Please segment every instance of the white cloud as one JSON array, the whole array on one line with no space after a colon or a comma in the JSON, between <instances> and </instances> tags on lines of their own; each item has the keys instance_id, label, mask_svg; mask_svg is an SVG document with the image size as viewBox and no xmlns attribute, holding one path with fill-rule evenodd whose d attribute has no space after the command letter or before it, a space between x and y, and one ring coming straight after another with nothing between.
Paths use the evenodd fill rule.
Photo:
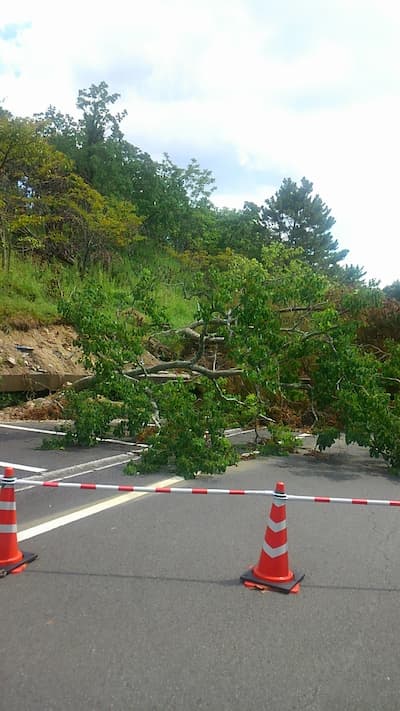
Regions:
<instances>
[{"instance_id":1,"label":"white cloud","mask_svg":"<svg viewBox=\"0 0 400 711\"><path fill-rule=\"evenodd\" d=\"M212 200L216 207L222 208L226 207L231 208L241 209L245 202L253 202L257 205L261 206L267 198L271 197L276 191L276 186L266 184L264 185L259 185L255 190L249 191L244 191L228 193L219 192L219 191L212 196Z\"/></svg>"},{"instance_id":2,"label":"white cloud","mask_svg":"<svg viewBox=\"0 0 400 711\"><path fill-rule=\"evenodd\" d=\"M398 130L400 109L398 85L400 11L397 0L332 0L328 5L317 0L281 0L280 5L257 0L150 0L114 1L112 6L92 1L83 3L73 0L61 9L55 2L22 0L2 8L1 25L31 22L31 29L22 29L16 41L0 40L0 95L9 109L22 116L45 110L50 103L73 114L77 90L104 79L123 96L120 103L129 110L123 128L129 140L147 150L190 153L202 161L202 154L230 152L236 156L238 176L243 175L242 184L226 172L214 201L240 207L244 198L260 203L277 188L283 175L298 179L306 175L330 207L337 220L336 234L342 247L351 249L350 260L366 265L370 276L380 277L386 283L400 277L393 255L396 225L393 217L397 199L397 169L400 157ZM244 181L253 174L250 195ZM278 182L271 188L272 174Z\"/></svg>"}]
</instances>

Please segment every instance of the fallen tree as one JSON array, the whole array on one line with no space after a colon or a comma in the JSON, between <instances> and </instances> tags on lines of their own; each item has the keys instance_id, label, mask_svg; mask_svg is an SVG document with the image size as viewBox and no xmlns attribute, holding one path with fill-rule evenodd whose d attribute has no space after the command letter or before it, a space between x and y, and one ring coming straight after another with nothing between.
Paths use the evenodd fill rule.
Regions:
<instances>
[{"instance_id":1,"label":"fallen tree","mask_svg":"<svg viewBox=\"0 0 400 711\"><path fill-rule=\"evenodd\" d=\"M173 459L182 475L190 476L199 470L212 473L224 470L236 457L223 434L225 426L269 421L271 429L285 422L285 411L298 412L317 434L320 448L330 446L343 431L347 440L369 447L371 455L384 457L392 467L400 465L400 413L397 389L385 390L389 368L400 358L398 345L392 346L384 357L378 358L357 337L359 327L370 307L379 308L380 292L376 287L358 286L354 289L330 281L302 260L301 251L277 244L264 249L261 262L230 254L202 274L192 270L193 290L197 297L197 311L194 320L182 328L173 329L156 303L155 293L134 294L132 306L139 308L148 316L142 320L126 317L127 309L107 303L101 290L90 284L62 305L63 316L78 330L80 346L94 375L77 383L69 396L70 412L76 424L71 435L78 441L90 443L109 428L112 421L118 419L117 433L135 435L151 421L155 426L149 452L143 459L142 468L161 466ZM156 340L167 345L172 357L146 366L144 356L146 346ZM176 379L162 384L154 379L161 373L173 373ZM181 377L183 373L191 375L185 382Z\"/></svg>"}]
</instances>

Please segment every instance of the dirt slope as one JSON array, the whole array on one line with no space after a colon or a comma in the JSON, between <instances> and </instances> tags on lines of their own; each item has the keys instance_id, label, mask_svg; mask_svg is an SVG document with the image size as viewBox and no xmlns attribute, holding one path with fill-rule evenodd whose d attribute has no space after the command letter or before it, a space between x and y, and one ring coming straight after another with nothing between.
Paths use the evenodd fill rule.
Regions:
<instances>
[{"instance_id":1,"label":"dirt slope","mask_svg":"<svg viewBox=\"0 0 400 711\"><path fill-rule=\"evenodd\" d=\"M45 327L32 328L25 330L10 329L0 330L0 396L3 396L3 402L12 395L9 390L25 390L25 387L11 388L5 384L18 375L18 382L27 382L33 376L40 381L47 382L46 377L50 375L60 376L65 384L71 375L71 381L87 374L82 364L82 353L74 343L76 332L69 326L59 324ZM32 392L28 397L28 401L18 406L0 408L0 421L21 420L42 420L63 418L63 399L62 391L45 397L38 397ZM158 358L146 351L143 355L144 363L148 366L159 362Z\"/></svg>"},{"instance_id":2,"label":"dirt slope","mask_svg":"<svg viewBox=\"0 0 400 711\"><path fill-rule=\"evenodd\" d=\"M73 374L84 374L84 369L81 360L82 355L78 348L74 345L75 333L71 327L63 325L51 326L31 329L24 331L11 329L7 330L0 330L0 374L20 375L38 372L60 374L66 373Z\"/></svg>"},{"instance_id":3,"label":"dirt slope","mask_svg":"<svg viewBox=\"0 0 400 711\"><path fill-rule=\"evenodd\" d=\"M59 324L46 327L32 328L25 330L11 328L0 330L0 390L7 391L3 394L4 401L13 394L7 392L10 388L10 382L23 382L23 377L28 381L32 376L45 378L49 375L64 377L65 375L77 377L86 373L81 361L82 355L80 351L74 344L76 334L71 327ZM31 392L26 403L19 405L0 409L0 421L21 420L39 420L58 419L63 417L62 396L57 394L46 397L37 397Z\"/></svg>"}]
</instances>

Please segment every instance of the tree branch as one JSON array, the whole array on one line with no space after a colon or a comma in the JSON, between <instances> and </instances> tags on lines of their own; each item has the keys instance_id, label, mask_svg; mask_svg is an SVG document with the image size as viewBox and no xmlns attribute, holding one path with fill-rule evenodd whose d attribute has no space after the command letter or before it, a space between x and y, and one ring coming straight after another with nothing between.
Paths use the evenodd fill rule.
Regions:
<instances>
[{"instance_id":1,"label":"tree branch","mask_svg":"<svg viewBox=\"0 0 400 711\"><path fill-rule=\"evenodd\" d=\"M186 335L194 340L199 340L200 334L194 329L205 326L205 320L201 319L181 328L172 328L157 332L152 335L155 337L161 335L167 335L172 334L177 335L181 334ZM207 325L210 326L226 326L230 324L229 318L211 318ZM217 340L223 340L223 337L218 337L213 334L208 337Z\"/></svg>"},{"instance_id":2,"label":"tree branch","mask_svg":"<svg viewBox=\"0 0 400 711\"><path fill-rule=\"evenodd\" d=\"M234 396L229 396L224 394L218 382L214 380L214 384L219 395L223 400L229 402L233 402L241 406L245 406L245 403Z\"/></svg>"},{"instance_id":3,"label":"tree branch","mask_svg":"<svg viewBox=\"0 0 400 711\"><path fill-rule=\"evenodd\" d=\"M160 373L166 371L177 370L181 370L201 375L213 380L218 378L238 376L242 374L244 370L237 368L230 368L217 370L213 370L203 366L198 365L186 360L174 360L176 361L164 362L151 366L146 369L146 377L151 377L152 374ZM143 376L143 370L140 366L129 371L122 371L122 376L135 380L142 376Z\"/></svg>"},{"instance_id":4,"label":"tree branch","mask_svg":"<svg viewBox=\"0 0 400 711\"><path fill-rule=\"evenodd\" d=\"M191 360L190 363L192 366L196 364L200 359L204 353L205 344L205 340L207 336L207 324L205 324L202 329L202 330L200 334L198 347L197 351Z\"/></svg>"},{"instance_id":5,"label":"tree branch","mask_svg":"<svg viewBox=\"0 0 400 711\"><path fill-rule=\"evenodd\" d=\"M300 306L284 307L276 310L279 313L302 312L311 312L324 310L328 306L328 302L318 304L306 306Z\"/></svg>"}]
</instances>

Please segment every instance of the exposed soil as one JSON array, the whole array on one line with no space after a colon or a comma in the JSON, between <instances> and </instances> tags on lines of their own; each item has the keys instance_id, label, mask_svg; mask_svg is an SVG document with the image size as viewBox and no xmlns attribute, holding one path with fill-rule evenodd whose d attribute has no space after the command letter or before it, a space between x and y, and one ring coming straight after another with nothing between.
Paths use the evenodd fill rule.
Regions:
<instances>
[{"instance_id":1,"label":"exposed soil","mask_svg":"<svg viewBox=\"0 0 400 711\"><path fill-rule=\"evenodd\" d=\"M61 394L53 394L43 398L36 398L19 405L7 407L0 409L0 422L5 422L20 421L24 420L29 421L43 421L64 419L63 398Z\"/></svg>"},{"instance_id":2,"label":"exposed soil","mask_svg":"<svg viewBox=\"0 0 400 711\"><path fill-rule=\"evenodd\" d=\"M22 325L19 329L14 328L0 329L0 382L4 376L28 376L44 374L79 377L87 374L82 363L82 352L74 343L77 334L72 327L61 324L44 327L28 328ZM61 391L44 397L38 397L33 393L29 394L27 402L20 405L0 408L0 421L21 420L42 420L63 418L63 396ZM157 358L146 351L143 359L146 366L160 362ZM2 391L0 386L0 395L5 395Z\"/></svg>"},{"instance_id":3,"label":"exposed soil","mask_svg":"<svg viewBox=\"0 0 400 711\"><path fill-rule=\"evenodd\" d=\"M71 327L63 325L51 326L31 329L25 331L13 329L7 330L0 330L0 375L11 374L16 375L36 372L60 374L64 373L84 375L85 371L81 362L82 355L79 349L74 345L75 333Z\"/></svg>"},{"instance_id":4,"label":"exposed soil","mask_svg":"<svg viewBox=\"0 0 400 711\"><path fill-rule=\"evenodd\" d=\"M11 328L0 330L0 376L28 376L41 374L82 376L86 374L82 362L82 353L74 343L76 334L70 326L59 324L51 326L23 329ZM27 402L17 406L7 407L0 409L0 420L7 421L17 419L37 420L56 419L63 417L62 398L61 394L54 394L47 397L36 397L32 392Z\"/></svg>"}]
</instances>

